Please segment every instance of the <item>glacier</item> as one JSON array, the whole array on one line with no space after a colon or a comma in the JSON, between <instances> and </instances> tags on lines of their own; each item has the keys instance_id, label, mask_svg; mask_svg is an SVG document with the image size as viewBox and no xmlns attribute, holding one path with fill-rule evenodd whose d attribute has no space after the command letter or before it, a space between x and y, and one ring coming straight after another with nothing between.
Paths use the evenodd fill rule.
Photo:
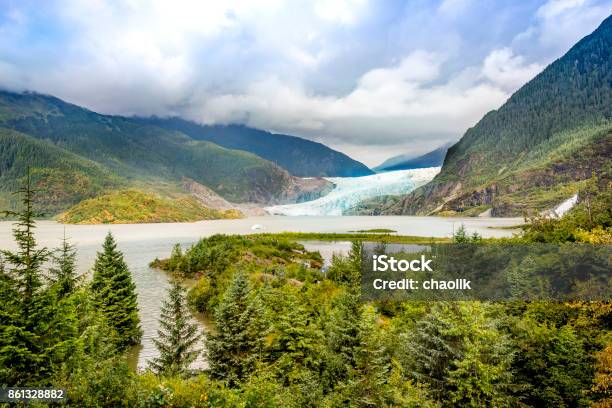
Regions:
<instances>
[{"instance_id":1,"label":"glacier","mask_svg":"<svg viewBox=\"0 0 612 408\"><path fill-rule=\"evenodd\" d=\"M326 195L315 200L294 204L272 206L264 208L268 213L273 215L304 216L341 215L347 210L353 207L363 200L385 195L398 195L408 193L433 179L442 167L432 167L407 170L401 170L360 177L331 177L325 178L335 185L334 189Z\"/></svg>"}]
</instances>

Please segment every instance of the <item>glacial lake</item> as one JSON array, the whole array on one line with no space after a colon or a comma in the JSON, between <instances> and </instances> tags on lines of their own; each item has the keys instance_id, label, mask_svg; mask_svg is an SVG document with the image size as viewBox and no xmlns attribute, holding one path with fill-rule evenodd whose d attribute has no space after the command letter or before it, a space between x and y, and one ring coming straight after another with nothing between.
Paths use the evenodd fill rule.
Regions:
<instances>
[{"instance_id":1,"label":"glacial lake","mask_svg":"<svg viewBox=\"0 0 612 408\"><path fill-rule=\"evenodd\" d=\"M36 238L39 245L51 248L58 247L64 233L77 246L78 254L77 263L79 272L85 275L89 271L108 231L113 233L133 275L137 289L141 323L144 334L141 347L133 352L133 363L140 369L146 368L146 362L157 355L152 340L157 334L159 312L168 284L168 276L162 271L150 268L148 264L154 259L168 257L174 244L178 243L186 249L200 238L218 233L233 234L250 234L260 232L281 232L285 231L300 232L340 233L377 228L386 228L396 230L398 234L431 237L449 237L462 223L470 233L477 232L485 237L505 237L517 232L509 229L495 229L518 225L524 221L520 218L464 218L396 216L305 216L301 217L266 216L232 220L218 220L187 223L96 225L65 225L50 221L37 222ZM310 250L318 250L327 261L336 253L346 253L350 247L350 242L300 241ZM12 222L3 220L0 224L0 249L16 249L11 233ZM206 319L200 315L196 317L206 331ZM196 364L201 367L206 364L201 358ZM253 225L259 225L262 229L252 230Z\"/></svg>"}]
</instances>

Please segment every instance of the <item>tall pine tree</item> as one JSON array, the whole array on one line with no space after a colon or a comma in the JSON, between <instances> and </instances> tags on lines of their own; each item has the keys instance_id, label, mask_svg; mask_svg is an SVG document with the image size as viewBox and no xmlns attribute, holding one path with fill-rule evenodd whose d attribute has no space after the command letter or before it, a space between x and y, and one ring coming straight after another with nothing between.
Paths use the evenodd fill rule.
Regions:
<instances>
[{"instance_id":1,"label":"tall pine tree","mask_svg":"<svg viewBox=\"0 0 612 408\"><path fill-rule=\"evenodd\" d=\"M54 266L49 269L51 280L57 287L58 296L65 297L73 293L77 286L77 282L78 278L76 274L76 249L67 239L64 231L64 236L62 240L62 246L52 256Z\"/></svg>"},{"instance_id":2,"label":"tall pine tree","mask_svg":"<svg viewBox=\"0 0 612 408\"><path fill-rule=\"evenodd\" d=\"M58 300L53 291L43 285L42 274L42 265L49 259L49 251L45 248L38 248L34 236L36 214L33 208L33 192L29 169L23 186L17 193L22 195L23 211L6 213L16 217L17 221L13 229L13 234L17 247L16 251L0 251L0 255L4 259L0 274L0 363L0 383L14 386L19 385L33 386L45 381L57 367L70 358L74 350L76 338L76 316L71 303Z\"/></svg>"},{"instance_id":3,"label":"tall pine tree","mask_svg":"<svg viewBox=\"0 0 612 408\"><path fill-rule=\"evenodd\" d=\"M263 332L260 324L263 311L259 302L252 295L248 280L244 273L238 272L225 293L222 301L215 312L215 322L218 329L216 333L211 333L207 336L206 343L207 355L212 377L226 381L228 385L233 386L244 380L252 372L259 357L263 346Z\"/></svg>"},{"instance_id":4,"label":"tall pine tree","mask_svg":"<svg viewBox=\"0 0 612 408\"><path fill-rule=\"evenodd\" d=\"M17 221L13 230L13 235L18 248L17 252L6 251L2 251L7 263L11 264L15 282L20 293L23 306L29 308L34 296L42 285L41 274L41 265L49 259L49 251L45 248L38 248L36 242L34 234L35 226L35 222L34 218L38 215L34 210L33 205L33 197L35 192L32 188L29 168L23 185L16 193L22 195L22 200L23 210L19 212L5 211L6 216L15 216Z\"/></svg>"},{"instance_id":5,"label":"tall pine tree","mask_svg":"<svg viewBox=\"0 0 612 408\"><path fill-rule=\"evenodd\" d=\"M174 279L168 292L168 298L164 301L161 312L160 323L161 329L158 330L158 338L153 340L161 355L149 362L150 366L157 374L180 375L185 373L189 366L197 357L200 351L193 348L200 337L197 324L193 322L185 298L185 289L178 280Z\"/></svg>"},{"instance_id":6,"label":"tall pine tree","mask_svg":"<svg viewBox=\"0 0 612 408\"><path fill-rule=\"evenodd\" d=\"M356 352L359 345L359 324L361 313L361 308L358 295L349 290L345 290L332 304L332 311L327 322L325 323L326 341L327 345L326 350L326 355L325 370L323 374L323 381L326 387L333 388L337 383L347 380L349 373L356 367Z\"/></svg>"},{"instance_id":7,"label":"tall pine tree","mask_svg":"<svg viewBox=\"0 0 612 408\"><path fill-rule=\"evenodd\" d=\"M118 347L122 349L140 342L142 335L138 313L137 297L131 275L121 253L116 247L116 243L110 231L106 236L103 246L103 251L98 253L93 270L92 288L103 313L109 324L116 331L117 337L116 342Z\"/></svg>"}]
</instances>

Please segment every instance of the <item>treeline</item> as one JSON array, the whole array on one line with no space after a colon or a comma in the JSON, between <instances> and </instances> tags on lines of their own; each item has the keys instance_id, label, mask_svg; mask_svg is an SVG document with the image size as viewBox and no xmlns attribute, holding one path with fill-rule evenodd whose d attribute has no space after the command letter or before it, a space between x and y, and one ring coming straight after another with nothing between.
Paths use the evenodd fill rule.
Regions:
<instances>
[{"instance_id":1,"label":"treeline","mask_svg":"<svg viewBox=\"0 0 612 408\"><path fill-rule=\"evenodd\" d=\"M364 407L373 406L436 407L517 406L550 407L610 406L612 306L608 303L507 302L414 302L364 303L359 298L361 246L356 242L347 256L335 256L328 268L322 268L320 255L306 251L303 246L278 236L215 236L204 239L185 251L176 246L169 259L154 262L176 276L196 280L187 295L178 279L174 280L163 306L156 345L161 353L142 374L128 370L124 350L141 339L133 284L126 265L110 234L97 258L92 283L81 282L74 272L74 250L66 240L54 257L53 267L44 275L43 264L51 254L35 245L30 187L23 188L24 209L14 230L18 251L3 251L0 291L4 301L0 307L0 382L7 385L49 385L68 389L68 406L131 407ZM610 231L609 208L585 200L584 194L579 205L553 228L575 219L574 231ZM193 307L211 315L215 327L203 334L189 316ZM482 239L460 228L454 241L482 243ZM548 239L535 234L540 227L536 224L520 238L521 242ZM209 368L195 371L190 364L203 351ZM582 212L587 210L588 225L581 223Z\"/></svg>"}]
</instances>

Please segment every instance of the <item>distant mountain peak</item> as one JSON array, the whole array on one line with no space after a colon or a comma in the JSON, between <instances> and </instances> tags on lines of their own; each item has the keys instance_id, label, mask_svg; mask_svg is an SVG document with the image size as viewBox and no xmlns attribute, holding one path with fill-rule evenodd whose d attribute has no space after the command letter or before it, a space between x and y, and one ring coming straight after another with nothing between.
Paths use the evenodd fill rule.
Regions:
<instances>
[{"instance_id":1,"label":"distant mountain peak","mask_svg":"<svg viewBox=\"0 0 612 408\"><path fill-rule=\"evenodd\" d=\"M378 166L374 167L373 170L380 172L400 170L407 170L421 168L437 167L442 165L447 151L454 142L449 142L431 151L421 155L404 154L392 157L386 160Z\"/></svg>"}]
</instances>

